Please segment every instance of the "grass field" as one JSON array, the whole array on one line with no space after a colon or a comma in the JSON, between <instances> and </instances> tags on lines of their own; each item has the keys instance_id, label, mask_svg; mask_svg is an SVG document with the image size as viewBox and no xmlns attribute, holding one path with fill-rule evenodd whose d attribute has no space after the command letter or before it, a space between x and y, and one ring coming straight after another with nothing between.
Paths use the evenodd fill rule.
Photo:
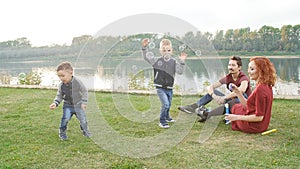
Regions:
<instances>
[{"instance_id":1,"label":"grass field","mask_svg":"<svg viewBox=\"0 0 300 169\"><path fill-rule=\"evenodd\" d=\"M61 141L58 137L58 129L62 112L62 106L54 110L49 110L49 105L56 94L56 90L26 89L0 88L0 94L1 98L0 105L0 168L39 168L43 169L52 168L84 168L141 169L176 168L180 169L193 168L279 168L295 169L300 167L300 100L285 100L275 99L273 103L273 113L269 129L277 128L277 132L263 136L259 134L246 134L241 132L233 131L221 121L208 140L201 144L199 142L199 134L205 128L205 123L194 122L197 116L178 112L176 106L197 100L199 96L188 96L184 97L174 96L171 114L179 123L171 124L171 128L166 130L158 127L158 114L159 105L156 95L118 94L94 92L96 102L106 123L110 126L109 130L115 131L123 137L145 139L145 143L152 139L166 135L169 140L162 140L166 143L172 143L168 148L148 157L136 154L134 150L127 155L120 149L119 140L110 138L109 131L93 132L93 138L89 139L82 136L77 118L73 117L68 126L69 141ZM146 112L141 114L142 123L127 118L121 113L132 110L127 110L131 106L133 112ZM97 125L96 115L87 113L90 127L94 129ZM98 144L103 140L97 138L103 136L111 146ZM124 145L124 151L128 147L133 146L140 147L133 142L131 145ZM189 129L187 134L182 134L184 129ZM105 129L102 125L98 128ZM210 103L212 107L216 105ZM92 109L88 107L88 112ZM187 121L189 124L182 123Z\"/></svg>"}]
</instances>

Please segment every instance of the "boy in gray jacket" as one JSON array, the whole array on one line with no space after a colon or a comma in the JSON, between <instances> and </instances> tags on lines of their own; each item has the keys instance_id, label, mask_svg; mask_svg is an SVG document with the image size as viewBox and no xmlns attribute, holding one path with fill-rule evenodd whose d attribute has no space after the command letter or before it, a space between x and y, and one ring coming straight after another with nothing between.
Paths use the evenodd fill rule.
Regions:
<instances>
[{"instance_id":1,"label":"boy in gray jacket","mask_svg":"<svg viewBox=\"0 0 300 169\"><path fill-rule=\"evenodd\" d=\"M67 62L62 62L57 68L57 74L61 81L62 81L59 85L56 97L55 96L54 102L50 105L50 109L55 109L64 99L63 112L59 132L59 136L62 141L68 139L66 133L67 129L67 125L69 121L75 113L77 118L80 122L80 126L84 136L91 137L87 124L87 121L85 111L87 105L88 93L87 89L84 85L80 80L73 76L73 69L71 63Z\"/></svg>"}]
</instances>

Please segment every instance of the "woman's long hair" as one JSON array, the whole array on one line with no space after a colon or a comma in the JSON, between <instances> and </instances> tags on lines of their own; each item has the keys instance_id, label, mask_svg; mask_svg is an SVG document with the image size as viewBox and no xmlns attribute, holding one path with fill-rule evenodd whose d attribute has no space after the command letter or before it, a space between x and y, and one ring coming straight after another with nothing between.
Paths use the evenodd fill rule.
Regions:
<instances>
[{"instance_id":1,"label":"woman's long hair","mask_svg":"<svg viewBox=\"0 0 300 169\"><path fill-rule=\"evenodd\" d=\"M255 64L258 72L258 76L257 83L264 84L272 86L274 86L276 81L276 77L277 77L275 68L273 64L268 58L261 56L256 56L252 58L250 58L250 61L254 61Z\"/></svg>"}]
</instances>

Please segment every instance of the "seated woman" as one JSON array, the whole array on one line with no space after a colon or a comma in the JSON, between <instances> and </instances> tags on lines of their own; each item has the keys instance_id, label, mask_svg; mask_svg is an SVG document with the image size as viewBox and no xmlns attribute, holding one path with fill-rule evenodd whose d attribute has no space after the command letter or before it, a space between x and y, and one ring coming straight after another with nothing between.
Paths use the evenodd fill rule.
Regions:
<instances>
[{"instance_id":1,"label":"seated woman","mask_svg":"<svg viewBox=\"0 0 300 169\"><path fill-rule=\"evenodd\" d=\"M275 85L276 79L276 71L273 64L268 58L264 57L252 57L250 61L248 68L249 77L256 82L256 86L254 90L247 100L244 98L241 91L233 84L232 87L233 90L236 94L240 101L240 103L232 102L229 103L231 110L231 114L226 115L225 119L231 121L232 130L242 131L246 133L259 133L263 132L267 130L270 122L273 97L272 87ZM220 106L207 114L207 118L213 116L220 115L224 114L224 106Z\"/></svg>"}]
</instances>

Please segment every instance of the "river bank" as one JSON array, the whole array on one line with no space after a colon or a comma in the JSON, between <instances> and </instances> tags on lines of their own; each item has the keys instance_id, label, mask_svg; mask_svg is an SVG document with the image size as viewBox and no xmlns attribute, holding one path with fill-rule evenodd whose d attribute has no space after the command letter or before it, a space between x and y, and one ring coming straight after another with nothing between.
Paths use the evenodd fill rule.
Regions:
<instances>
[{"instance_id":1,"label":"river bank","mask_svg":"<svg viewBox=\"0 0 300 169\"><path fill-rule=\"evenodd\" d=\"M154 91L150 90L135 90L121 91L111 90L103 89L105 90L93 89L89 89L90 92L94 91L97 92L111 92L118 93L135 94L156 94ZM57 90L57 87L49 86L30 85L0 85L0 88L23 88L34 89ZM300 95L281 95L275 94L272 96L276 99L291 99L300 100ZM202 94L196 93L194 94L183 94L186 96L191 96L200 95L204 95ZM181 93L175 92L174 91L174 95L182 95Z\"/></svg>"}]
</instances>

